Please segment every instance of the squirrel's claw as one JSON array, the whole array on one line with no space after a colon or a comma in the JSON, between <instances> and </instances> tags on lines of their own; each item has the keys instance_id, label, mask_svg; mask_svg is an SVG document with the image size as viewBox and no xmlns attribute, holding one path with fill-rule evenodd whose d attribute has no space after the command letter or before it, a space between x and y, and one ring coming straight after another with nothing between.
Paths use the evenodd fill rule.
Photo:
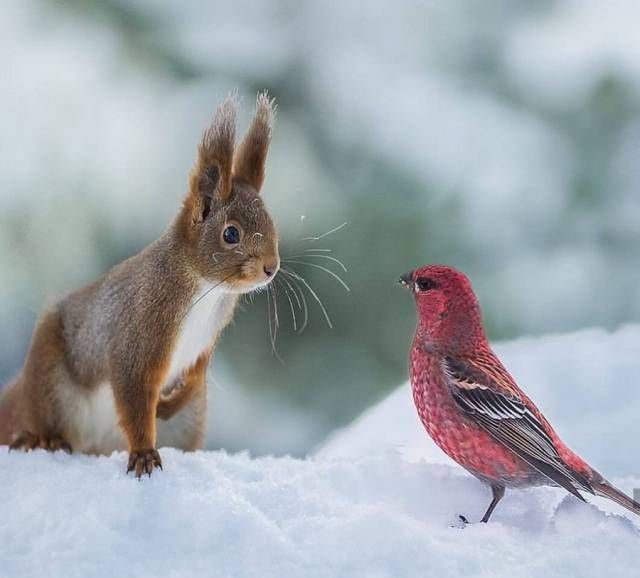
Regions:
<instances>
[{"instance_id":1,"label":"squirrel's claw","mask_svg":"<svg viewBox=\"0 0 640 578\"><path fill-rule=\"evenodd\" d=\"M29 451L39 447L39 437L36 435L28 431L24 431L19 434L9 446L9 451L18 450L25 451Z\"/></svg>"},{"instance_id":2,"label":"squirrel's claw","mask_svg":"<svg viewBox=\"0 0 640 578\"><path fill-rule=\"evenodd\" d=\"M140 479L145 472L150 477L152 472L156 467L162 470L162 464L160 456L157 450L153 449L149 449L145 450L139 450L130 453L127 468L127 473L134 471L136 478Z\"/></svg>"},{"instance_id":3,"label":"squirrel's claw","mask_svg":"<svg viewBox=\"0 0 640 578\"><path fill-rule=\"evenodd\" d=\"M72 454L72 447L62 436L41 436L25 430L18 435L9 447L10 451L14 450L29 451L35 449L43 449L47 451L53 452L61 450L69 454Z\"/></svg>"}]
</instances>

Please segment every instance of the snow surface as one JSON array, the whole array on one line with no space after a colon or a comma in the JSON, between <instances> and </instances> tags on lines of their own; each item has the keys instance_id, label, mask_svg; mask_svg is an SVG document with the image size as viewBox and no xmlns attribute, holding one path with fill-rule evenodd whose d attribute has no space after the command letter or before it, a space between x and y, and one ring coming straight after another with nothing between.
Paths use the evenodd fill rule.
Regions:
<instances>
[{"instance_id":1,"label":"snow surface","mask_svg":"<svg viewBox=\"0 0 640 578\"><path fill-rule=\"evenodd\" d=\"M182 454L174 450L163 450L165 470L139 483L125 476L126 458L123 453L106 458L44 454L10 455L2 448L0 461L3 520L0 524L0 577L142 577L146 576L299 577L507 576L637 576L640 535L628 519L610 515L567 496L561 501L561 492L545 488L509 494L490 525L473 525L462 530L452 526L456 511L478 519L489 498L488 491L461 470L439 465L407 462L396 451L352 460L272 458L251 459L246 455L228 455L223 452Z\"/></svg>"},{"instance_id":2,"label":"snow surface","mask_svg":"<svg viewBox=\"0 0 640 578\"><path fill-rule=\"evenodd\" d=\"M278 577L397 578L407 576L556 577L637 577L640 558L640 520L602 498L584 505L558 488L540 488L508 492L490 524L455 527L457 512L477 521L489 501L489 491L459 467L449 464L420 429L406 384L331 440L312 457L301 459L206 452L186 453L162 448L164 470L138 482L125 474L126 455L120 452L108 458L36 452L23 454L0 449L0 578L37 577ZM612 481L628 492L640 487L637 441L638 387L629 381L639 364L640 326L629 326L611 334L594 330L539 339L519 340L496 347L507 365L532 394L575 448L589 447L583 454L598 467L608 462ZM604 441L592 446L591 430ZM627 383L626 396L614 394Z\"/></svg>"}]
</instances>

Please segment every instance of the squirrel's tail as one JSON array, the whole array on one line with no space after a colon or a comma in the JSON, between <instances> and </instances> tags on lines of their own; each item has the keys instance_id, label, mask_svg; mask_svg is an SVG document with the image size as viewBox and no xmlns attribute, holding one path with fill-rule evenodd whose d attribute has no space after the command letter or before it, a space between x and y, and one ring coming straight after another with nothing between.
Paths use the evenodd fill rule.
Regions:
<instances>
[{"instance_id":1,"label":"squirrel's tail","mask_svg":"<svg viewBox=\"0 0 640 578\"><path fill-rule=\"evenodd\" d=\"M608 498L629 510L637 515L640 515L640 503L625 494L616 488L606 480L604 479L593 485L592 486L596 495L602 496Z\"/></svg>"},{"instance_id":2,"label":"squirrel's tail","mask_svg":"<svg viewBox=\"0 0 640 578\"><path fill-rule=\"evenodd\" d=\"M15 380L5 387L0 393L0 445L7 445L11 443L15 434L20 431L18 402L19 398L19 380Z\"/></svg>"}]
</instances>

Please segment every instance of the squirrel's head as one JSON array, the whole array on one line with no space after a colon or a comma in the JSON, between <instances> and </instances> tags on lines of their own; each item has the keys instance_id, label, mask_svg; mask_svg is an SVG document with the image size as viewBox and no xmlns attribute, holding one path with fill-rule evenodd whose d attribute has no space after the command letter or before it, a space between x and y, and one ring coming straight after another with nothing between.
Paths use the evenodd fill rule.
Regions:
<instances>
[{"instance_id":1,"label":"squirrel's head","mask_svg":"<svg viewBox=\"0 0 640 578\"><path fill-rule=\"evenodd\" d=\"M274 116L274 104L266 92L258 95L255 115L244 138L236 149L235 143L236 111L233 99L229 98L219 107L213 122L205 131L199 147L197 159L190 176L190 188L178 220L178 225L192 258L192 263L200 276L214 283L223 283L231 291L244 293L265 285L273 279L279 268L278 237L273 223L259 194L265 178L265 167Z\"/></svg>"}]
</instances>

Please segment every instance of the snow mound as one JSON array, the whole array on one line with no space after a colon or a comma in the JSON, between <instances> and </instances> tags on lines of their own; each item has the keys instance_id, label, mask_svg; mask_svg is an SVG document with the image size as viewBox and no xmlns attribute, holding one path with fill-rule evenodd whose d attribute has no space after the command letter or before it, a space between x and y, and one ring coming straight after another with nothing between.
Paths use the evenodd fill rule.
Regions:
<instances>
[{"instance_id":1,"label":"snow mound","mask_svg":"<svg viewBox=\"0 0 640 578\"><path fill-rule=\"evenodd\" d=\"M489 523L457 527L457 513L478 521L490 500L489 490L447 459L433 446L418 422L406 384L347 429L334 436L316 455L305 459L266 457L257 459L220 452L183 453L172 449L161 449L165 469L139 481L125 474L126 454L119 453L107 458L36 451L29 454L0 452L0 578L221 577L246 578L383 578L463 576L480 577L636 577L640 544L640 519L605 500L591 497L586 505L559 489L539 488L508 492ZM629 326L611 334L594 330L568 335L515 341L496 348L518 380L528 389L569 442L622 489L630 493L640 486L640 467L635 446L640 400L637 384L632 381L640 362L640 326Z\"/></svg>"},{"instance_id":2,"label":"snow mound","mask_svg":"<svg viewBox=\"0 0 640 578\"><path fill-rule=\"evenodd\" d=\"M250 459L246 454L230 455L220 452L183 453L163 449L165 470L139 482L125 475L126 456L122 453L105 458L36 452L26 456L0 449L0 491L3 503L0 525L0 577L43 577L54 578L199 576L204 577L322 577L487 576L511 576L515 567L519 576L633 576L640 546L640 534L628 519L580 503L557 490L544 488L508 494L491 524L454 528L455 513L462 512L477 520L490 497L488 491L461 470L439 465L408 462L395 452L351 460L272 458ZM627 480L626 489L640 481Z\"/></svg>"}]
</instances>

